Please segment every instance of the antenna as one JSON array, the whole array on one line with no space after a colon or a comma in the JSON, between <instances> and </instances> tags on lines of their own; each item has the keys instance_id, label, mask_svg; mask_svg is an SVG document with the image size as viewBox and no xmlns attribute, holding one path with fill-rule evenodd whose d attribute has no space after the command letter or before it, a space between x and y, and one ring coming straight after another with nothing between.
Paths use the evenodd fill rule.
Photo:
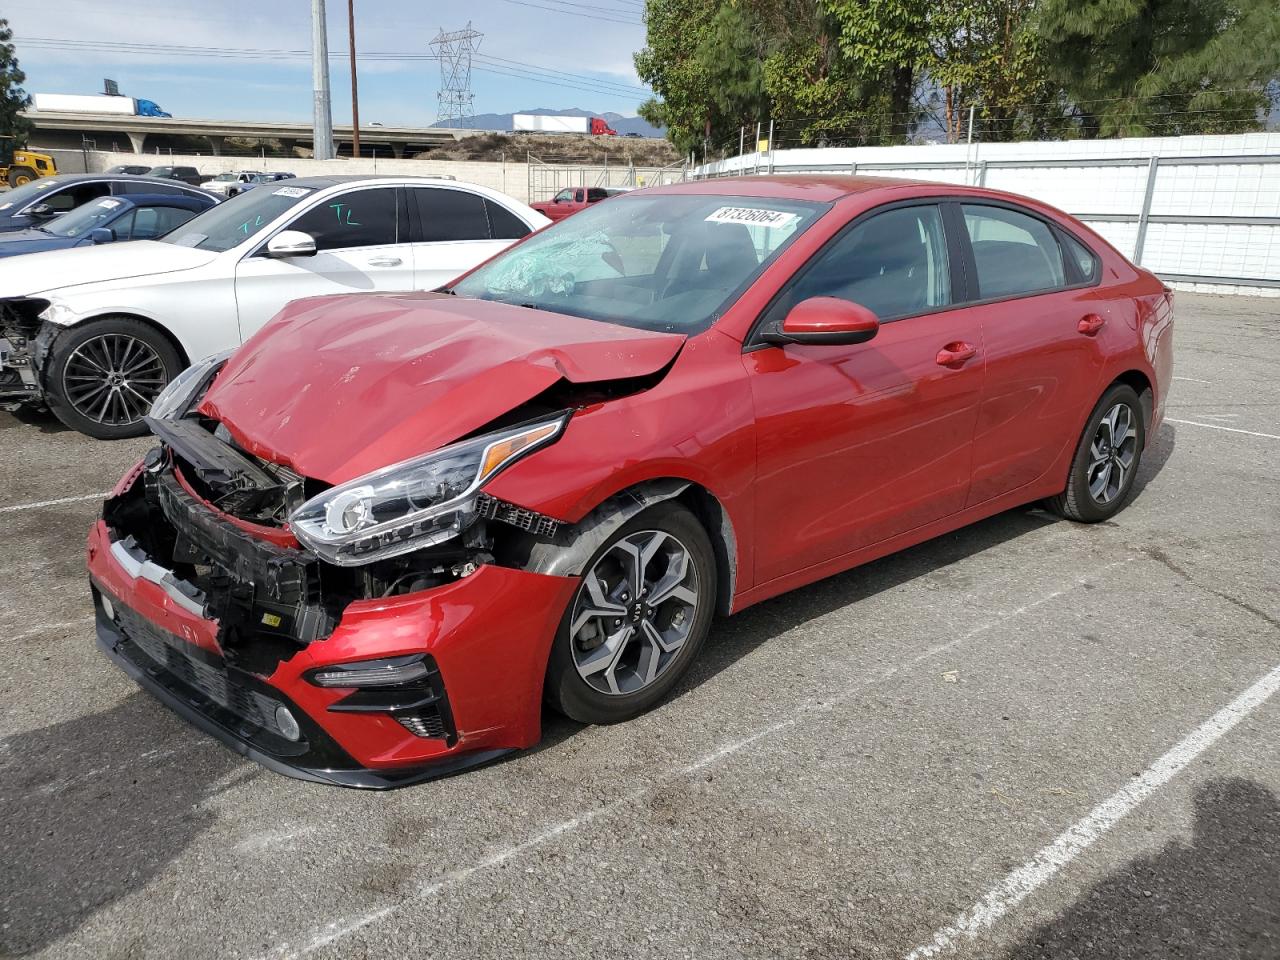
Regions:
<instances>
[{"instance_id":1,"label":"antenna","mask_svg":"<svg viewBox=\"0 0 1280 960\"><path fill-rule=\"evenodd\" d=\"M474 115L474 98L471 88L472 55L483 36L481 32L474 30L469 20L464 29L446 32L442 28L430 44L440 62L440 88L438 92L438 121L455 121L459 126Z\"/></svg>"}]
</instances>

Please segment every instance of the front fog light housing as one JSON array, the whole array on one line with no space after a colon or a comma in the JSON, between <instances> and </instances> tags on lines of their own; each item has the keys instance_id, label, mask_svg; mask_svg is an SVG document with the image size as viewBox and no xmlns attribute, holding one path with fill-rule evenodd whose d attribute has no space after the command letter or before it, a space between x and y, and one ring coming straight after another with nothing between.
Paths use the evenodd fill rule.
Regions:
<instances>
[{"instance_id":1,"label":"front fog light housing","mask_svg":"<svg viewBox=\"0 0 1280 960\"><path fill-rule=\"evenodd\" d=\"M274 715L276 726L283 737L290 741L297 742L301 737L301 729L296 719L288 708L283 705L278 705Z\"/></svg>"},{"instance_id":2,"label":"front fog light housing","mask_svg":"<svg viewBox=\"0 0 1280 960\"><path fill-rule=\"evenodd\" d=\"M476 497L482 486L512 463L559 438L570 416L566 412L553 418L500 431L450 445L435 452L396 464L334 487L307 501L289 516L289 526L299 541L322 559L339 566L356 566L422 549L455 537L476 520Z\"/></svg>"},{"instance_id":3,"label":"front fog light housing","mask_svg":"<svg viewBox=\"0 0 1280 960\"><path fill-rule=\"evenodd\" d=\"M316 669L310 673L308 679L314 684L324 687L382 687L403 685L427 677L430 672L421 653L405 656L374 660L360 661Z\"/></svg>"}]
</instances>

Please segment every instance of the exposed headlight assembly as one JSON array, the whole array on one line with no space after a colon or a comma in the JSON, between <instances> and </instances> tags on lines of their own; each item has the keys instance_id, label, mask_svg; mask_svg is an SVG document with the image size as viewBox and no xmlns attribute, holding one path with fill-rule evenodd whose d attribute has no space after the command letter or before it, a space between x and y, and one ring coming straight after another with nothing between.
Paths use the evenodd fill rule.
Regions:
<instances>
[{"instance_id":1,"label":"exposed headlight assembly","mask_svg":"<svg viewBox=\"0 0 1280 960\"><path fill-rule=\"evenodd\" d=\"M403 554L446 541L467 528L476 519L476 495L484 484L516 460L559 438L569 417L567 412L555 418L504 430L448 446L432 453L396 464L330 489L301 505L288 520L297 539L326 561L343 566L354 566Z\"/></svg>"},{"instance_id":2,"label":"exposed headlight assembly","mask_svg":"<svg viewBox=\"0 0 1280 960\"><path fill-rule=\"evenodd\" d=\"M150 419L175 420L184 415L196 401L213 377L221 368L234 350L227 350L197 362L183 371L161 390L153 402L148 415Z\"/></svg>"},{"instance_id":3,"label":"exposed headlight assembly","mask_svg":"<svg viewBox=\"0 0 1280 960\"><path fill-rule=\"evenodd\" d=\"M69 326L73 324L79 319L79 315L68 305L61 301L55 299L49 301L48 305L37 315L38 319L60 326Z\"/></svg>"}]
</instances>

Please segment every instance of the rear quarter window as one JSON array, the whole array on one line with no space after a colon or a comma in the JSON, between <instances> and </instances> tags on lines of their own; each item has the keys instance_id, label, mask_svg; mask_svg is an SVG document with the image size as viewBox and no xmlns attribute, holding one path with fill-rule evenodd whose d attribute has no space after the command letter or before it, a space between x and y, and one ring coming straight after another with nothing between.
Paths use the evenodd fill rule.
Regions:
<instances>
[{"instance_id":1,"label":"rear quarter window","mask_svg":"<svg viewBox=\"0 0 1280 960\"><path fill-rule=\"evenodd\" d=\"M1089 248L1069 234L1062 233L1067 255L1076 267L1083 282L1094 283L1100 276L1100 264L1098 258Z\"/></svg>"}]
</instances>

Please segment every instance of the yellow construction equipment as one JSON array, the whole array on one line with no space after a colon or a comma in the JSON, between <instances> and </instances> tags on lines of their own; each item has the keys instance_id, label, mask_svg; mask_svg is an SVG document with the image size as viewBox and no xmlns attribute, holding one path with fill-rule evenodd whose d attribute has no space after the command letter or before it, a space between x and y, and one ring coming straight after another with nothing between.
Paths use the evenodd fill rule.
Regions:
<instances>
[{"instance_id":1,"label":"yellow construction equipment","mask_svg":"<svg viewBox=\"0 0 1280 960\"><path fill-rule=\"evenodd\" d=\"M14 138L7 136L0 136L0 180L6 180L11 187L19 187L41 177L52 176L57 173L56 163L52 155L16 148Z\"/></svg>"}]
</instances>

